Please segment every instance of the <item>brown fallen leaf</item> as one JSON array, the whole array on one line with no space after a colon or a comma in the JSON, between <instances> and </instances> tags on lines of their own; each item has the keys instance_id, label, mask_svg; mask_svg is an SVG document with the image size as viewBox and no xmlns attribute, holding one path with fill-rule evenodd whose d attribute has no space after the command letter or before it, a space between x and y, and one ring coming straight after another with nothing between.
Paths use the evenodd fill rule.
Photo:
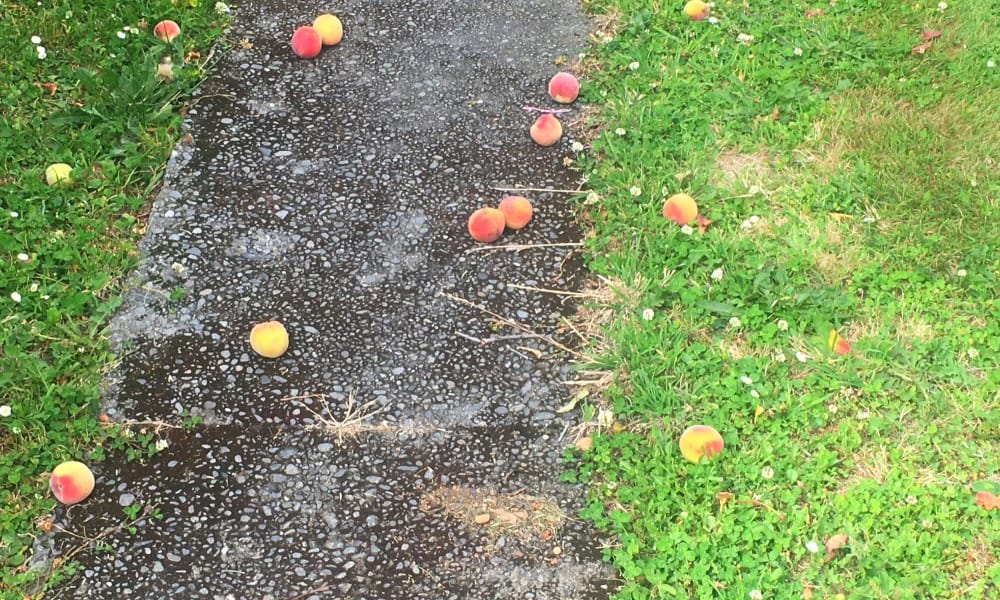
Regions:
<instances>
[{"instance_id":1,"label":"brown fallen leaf","mask_svg":"<svg viewBox=\"0 0 1000 600\"><path fill-rule=\"evenodd\" d=\"M715 497L719 504L720 509L724 508L725 506L732 497L732 493L728 492L718 492Z\"/></svg>"},{"instance_id":2,"label":"brown fallen leaf","mask_svg":"<svg viewBox=\"0 0 1000 600\"><path fill-rule=\"evenodd\" d=\"M1000 496L997 496L988 491L981 491L976 493L975 502L976 505L988 511L995 509L1000 508Z\"/></svg>"},{"instance_id":3,"label":"brown fallen leaf","mask_svg":"<svg viewBox=\"0 0 1000 600\"><path fill-rule=\"evenodd\" d=\"M925 43L917 45L911 48L911 54L923 54L933 45L929 42L925 42Z\"/></svg>"},{"instance_id":4,"label":"brown fallen leaf","mask_svg":"<svg viewBox=\"0 0 1000 600\"><path fill-rule=\"evenodd\" d=\"M937 30L932 30L928 29L922 31L922 38L924 42L928 42L933 40L941 36L941 31Z\"/></svg>"},{"instance_id":5,"label":"brown fallen leaf","mask_svg":"<svg viewBox=\"0 0 1000 600\"><path fill-rule=\"evenodd\" d=\"M54 95L57 89L57 84L53 82L33 82L33 85L45 89L50 95Z\"/></svg>"},{"instance_id":6,"label":"brown fallen leaf","mask_svg":"<svg viewBox=\"0 0 1000 600\"><path fill-rule=\"evenodd\" d=\"M708 227L713 221L701 214L696 215L696 221L699 233L699 234L704 235Z\"/></svg>"},{"instance_id":7,"label":"brown fallen leaf","mask_svg":"<svg viewBox=\"0 0 1000 600\"><path fill-rule=\"evenodd\" d=\"M826 562L830 560L834 557L836 551L845 545L848 541L848 536L843 533L839 533L832 536L826 541L825 546L827 553L822 562Z\"/></svg>"},{"instance_id":8,"label":"brown fallen leaf","mask_svg":"<svg viewBox=\"0 0 1000 600\"><path fill-rule=\"evenodd\" d=\"M819 8L805 8L805 18L809 19L822 16L824 14L823 9Z\"/></svg>"}]
</instances>

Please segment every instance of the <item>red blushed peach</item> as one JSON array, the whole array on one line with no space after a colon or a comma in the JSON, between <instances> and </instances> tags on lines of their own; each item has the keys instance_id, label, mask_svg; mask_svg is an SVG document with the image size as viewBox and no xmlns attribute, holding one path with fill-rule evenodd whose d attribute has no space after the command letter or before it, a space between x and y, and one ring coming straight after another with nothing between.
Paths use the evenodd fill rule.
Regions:
<instances>
[{"instance_id":1,"label":"red blushed peach","mask_svg":"<svg viewBox=\"0 0 1000 600\"><path fill-rule=\"evenodd\" d=\"M269 321L267 322L259 323L252 328L249 337L250 344L253 350L260 355L267 358L277 358L283 355L287 350L289 343L288 333L284 326L278 321Z\"/></svg>"},{"instance_id":2,"label":"red blushed peach","mask_svg":"<svg viewBox=\"0 0 1000 600\"><path fill-rule=\"evenodd\" d=\"M505 217L506 227L517 230L523 228L531 219L533 215L533 208L530 202L526 198L519 196L506 196L501 201L498 207Z\"/></svg>"},{"instance_id":3,"label":"red blushed peach","mask_svg":"<svg viewBox=\"0 0 1000 600\"><path fill-rule=\"evenodd\" d=\"M90 469L82 463L75 461L68 461L60 464L53 470L50 476L50 489L57 500L66 505L78 503L86 499L92 492L95 486L94 476Z\"/></svg>"},{"instance_id":4,"label":"red blushed peach","mask_svg":"<svg viewBox=\"0 0 1000 600\"><path fill-rule=\"evenodd\" d=\"M684 225L689 223L697 217L698 211L697 205L695 201L690 195L683 193L679 193L669 197L665 202L662 208L662 212L663 216L674 221L679 224Z\"/></svg>"},{"instance_id":5,"label":"red blushed peach","mask_svg":"<svg viewBox=\"0 0 1000 600\"><path fill-rule=\"evenodd\" d=\"M343 29L341 21L335 15L329 14L320 14L314 21L312 25L321 35L323 46L329 46L336 45L342 40L343 34Z\"/></svg>"},{"instance_id":6,"label":"red blushed peach","mask_svg":"<svg viewBox=\"0 0 1000 600\"><path fill-rule=\"evenodd\" d=\"M698 463L702 457L709 458L721 452L724 446L724 442L721 436L714 428L704 425L694 425L686 429L680 437L679 442L680 449L683 457L692 462Z\"/></svg>"},{"instance_id":7,"label":"red blushed peach","mask_svg":"<svg viewBox=\"0 0 1000 600\"><path fill-rule=\"evenodd\" d=\"M178 24L171 20L162 20L155 25L153 31L154 36L166 43L169 43L180 34L180 29Z\"/></svg>"},{"instance_id":8,"label":"red blushed peach","mask_svg":"<svg viewBox=\"0 0 1000 600\"><path fill-rule=\"evenodd\" d=\"M562 135L563 130L560 121L553 115L549 113L544 113L534 122L530 129L530 136L536 143L542 146L550 146L558 142Z\"/></svg>"},{"instance_id":9,"label":"red blushed peach","mask_svg":"<svg viewBox=\"0 0 1000 600\"><path fill-rule=\"evenodd\" d=\"M488 243L496 241L502 234L506 225L506 220L504 215L499 209L488 207L484 207L473 212L470 216L468 222L468 231L471 237L479 242Z\"/></svg>"},{"instance_id":10,"label":"red blushed peach","mask_svg":"<svg viewBox=\"0 0 1000 600\"><path fill-rule=\"evenodd\" d=\"M559 72L550 79L548 86L548 93L556 102L568 104L573 102L577 98L579 91L579 83L575 76L566 72Z\"/></svg>"},{"instance_id":11,"label":"red blushed peach","mask_svg":"<svg viewBox=\"0 0 1000 600\"><path fill-rule=\"evenodd\" d=\"M322 36L318 30L311 26L301 26L292 35L290 43L294 53L301 58L312 58L318 55L323 45L323 40Z\"/></svg>"},{"instance_id":12,"label":"red blushed peach","mask_svg":"<svg viewBox=\"0 0 1000 600\"><path fill-rule=\"evenodd\" d=\"M709 6L702 0L691 0L684 6L683 13L693 20L702 20L708 17L710 10Z\"/></svg>"}]
</instances>

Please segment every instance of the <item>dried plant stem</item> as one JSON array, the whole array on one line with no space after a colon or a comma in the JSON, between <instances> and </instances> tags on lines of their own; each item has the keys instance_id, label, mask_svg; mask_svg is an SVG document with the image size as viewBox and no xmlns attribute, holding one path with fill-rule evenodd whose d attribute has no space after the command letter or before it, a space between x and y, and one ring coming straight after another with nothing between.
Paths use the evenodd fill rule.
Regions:
<instances>
[{"instance_id":1,"label":"dried plant stem","mask_svg":"<svg viewBox=\"0 0 1000 600\"><path fill-rule=\"evenodd\" d=\"M505 285L509 288L540 292L544 293L574 297L587 298L591 298L595 299L600 298L596 295L583 292L578 292L545 288L521 285L517 284L509 283Z\"/></svg>"},{"instance_id":2,"label":"dried plant stem","mask_svg":"<svg viewBox=\"0 0 1000 600\"><path fill-rule=\"evenodd\" d=\"M584 245L580 242L568 242L564 243L523 244L514 244L494 246L479 246L468 249L465 253L495 251L519 251L539 248L562 247L581 247Z\"/></svg>"}]
</instances>

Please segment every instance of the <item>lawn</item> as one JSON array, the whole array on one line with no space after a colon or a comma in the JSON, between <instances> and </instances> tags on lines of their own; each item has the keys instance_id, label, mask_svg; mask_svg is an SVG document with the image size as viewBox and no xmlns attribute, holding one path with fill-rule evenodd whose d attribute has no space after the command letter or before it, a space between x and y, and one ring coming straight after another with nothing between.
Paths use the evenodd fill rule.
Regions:
<instances>
[{"instance_id":1,"label":"lawn","mask_svg":"<svg viewBox=\"0 0 1000 600\"><path fill-rule=\"evenodd\" d=\"M111 360L104 331L124 286L124 277L137 258L134 243L143 230L145 212L173 144L181 134L179 111L212 62L211 44L221 33L229 17L225 6L187 1L155 0L125 3L108 0L17 2L2 0L0 4L0 219L0 535L0 597L22 599L41 593L47 579L64 576L67 569L29 571L24 566L34 535L52 526L47 516L56 502L48 491L47 473L64 460L97 461L113 448L133 457L154 451L151 437L99 423L97 407L101 374ZM152 35L153 25L164 17L181 22L183 35L166 44ZM55 162L71 166L70 182L48 186L44 171ZM164 55L172 57L173 79L157 76Z\"/></svg>"},{"instance_id":2,"label":"lawn","mask_svg":"<svg viewBox=\"0 0 1000 600\"><path fill-rule=\"evenodd\" d=\"M592 105L590 148L576 162L590 182L580 210L590 225L589 263L615 297L601 324L587 376L607 375L583 410L594 445L574 455L572 478L591 484L585 516L607 534L606 556L622 573L619 598L1000 598L1000 511L990 509L990 493L1000 494L1000 107L1000 1L911 3L858 0L715 2L709 20L690 20L681 0L588 0L584 6L596 21L592 47L578 65L585 100ZM677 439L693 423L718 429L726 445L721 453L695 463L682 458ZM660 214L664 199L680 191L691 195L708 222L682 227Z\"/></svg>"}]
</instances>

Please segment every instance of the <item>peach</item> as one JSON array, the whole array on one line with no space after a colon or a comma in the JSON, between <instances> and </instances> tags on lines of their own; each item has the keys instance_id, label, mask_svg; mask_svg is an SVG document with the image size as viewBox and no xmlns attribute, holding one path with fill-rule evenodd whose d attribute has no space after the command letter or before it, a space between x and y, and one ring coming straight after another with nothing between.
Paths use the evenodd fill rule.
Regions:
<instances>
[{"instance_id":1,"label":"peach","mask_svg":"<svg viewBox=\"0 0 1000 600\"><path fill-rule=\"evenodd\" d=\"M573 102L577 98L579 91L579 83L575 76L566 72L559 72L551 78L548 84L548 93L556 102L568 104Z\"/></svg>"},{"instance_id":2,"label":"peach","mask_svg":"<svg viewBox=\"0 0 1000 600\"><path fill-rule=\"evenodd\" d=\"M95 479L93 473L85 464L75 461L65 461L54 468L50 476L50 489L57 500L63 504L69 505L83 501L91 494L95 486Z\"/></svg>"},{"instance_id":3,"label":"peach","mask_svg":"<svg viewBox=\"0 0 1000 600\"><path fill-rule=\"evenodd\" d=\"M255 325L251 330L249 337L250 343L253 350L260 355L267 358L277 358L283 355L287 351L289 340L287 331L283 325L277 321L267 321Z\"/></svg>"},{"instance_id":4,"label":"peach","mask_svg":"<svg viewBox=\"0 0 1000 600\"><path fill-rule=\"evenodd\" d=\"M548 113L544 113L534 122L530 129L530 136L536 143L542 146L550 146L558 142L562 135L563 130L560 121L552 114Z\"/></svg>"},{"instance_id":5,"label":"peach","mask_svg":"<svg viewBox=\"0 0 1000 600\"><path fill-rule=\"evenodd\" d=\"M679 444L683 457L692 462L698 463L702 457L709 458L721 452L724 446L724 442L720 434L714 428L704 425L694 425L687 428L680 437Z\"/></svg>"},{"instance_id":6,"label":"peach","mask_svg":"<svg viewBox=\"0 0 1000 600\"><path fill-rule=\"evenodd\" d=\"M55 163L48 166L45 171L45 179L48 185L64 185L69 184L72 180L70 174L72 170L71 166L65 163Z\"/></svg>"},{"instance_id":7,"label":"peach","mask_svg":"<svg viewBox=\"0 0 1000 600\"><path fill-rule=\"evenodd\" d=\"M153 34L162 41L166 43L169 43L180 34L180 30L179 26L175 21L169 20L163 20L154 25Z\"/></svg>"},{"instance_id":8,"label":"peach","mask_svg":"<svg viewBox=\"0 0 1000 600\"><path fill-rule=\"evenodd\" d=\"M506 225L506 219L503 212L498 209L489 207L485 207L477 210L472 213L468 221L468 231L472 238L479 242L488 243L495 241L502 235Z\"/></svg>"},{"instance_id":9,"label":"peach","mask_svg":"<svg viewBox=\"0 0 1000 600\"><path fill-rule=\"evenodd\" d=\"M301 58L312 58L318 55L323 45L323 39L321 34L318 30L311 26L301 26L293 33L290 43L294 53Z\"/></svg>"},{"instance_id":10,"label":"peach","mask_svg":"<svg viewBox=\"0 0 1000 600\"><path fill-rule=\"evenodd\" d=\"M679 224L686 225L698 216L698 209L695 200L689 195L685 193L679 193L671 196L666 200L662 208L662 212L663 216L674 221Z\"/></svg>"},{"instance_id":11,"label":"peach","mask_svg":"<svg viewBox=\"0 0 1000 600\"><path fill-rule=\"evenodd\" d=\"M831 329L828 336L828 347L835 353L841 355L845 355L849 353L851 349L851 347L848 341L842 337L836 329Z\"/></svg>"},{"instance_id":12,"label":"peach","mask_svg":"<svg viewBox=\"0 0 1000 600\"><path fill-rule=\"evenodd\" d=\"M526 198L519 196L506 196L500 202L498 208L503 214L505 218L506 227L517 230L523 228L531 219L533 215L533 208L530 202Z\"/></svg>"},{"instance_id":13,"label":"peach","mask_svg":"<svg viewBox=\"0 0 1000 600\"><path fill-rule=\"evenodd\" d=\"M708 17L710 10L709 6L703 0L691 0L683 7L683 13L693 20L702 20Z\"/></svg>"},{"instance_id":14,"label":"peach","mask_svg":"<svg viewBox=\"0 0 1000 600\"><path fill-rule=\"evenodd\" d=\"M330 46L338 44L342 40L343 34L343 29L342 24L338 17L329 13L319 15L314 21L312 25L320 34L322 39L323 46Z\"/></svg>"}]
</instances>

